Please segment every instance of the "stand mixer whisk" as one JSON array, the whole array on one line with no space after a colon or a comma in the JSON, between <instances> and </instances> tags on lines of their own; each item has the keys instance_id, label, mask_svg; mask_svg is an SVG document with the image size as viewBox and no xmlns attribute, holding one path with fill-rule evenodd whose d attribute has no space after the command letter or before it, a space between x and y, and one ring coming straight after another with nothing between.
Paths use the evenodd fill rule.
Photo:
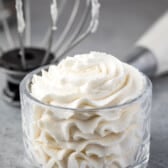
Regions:
<instances>
[{"instance_id":1,"label":"stand mixer whisk","mask_svg":"<svg viewBox=\"0 0 168 168\"><path fill-rule=\"evenodd\" d=\"M20 47L17 46L14 39L13 39L11 31L7 22L6 17L0 19L1 20L9 47L8 51L4 51L3 47L0 47L1 54L0 63L1 72L4 72L6 76L6 85L2 92L5 101L11 105L15 106L19 106L19 83L27 73L40 66L52 63L56 63L65 56L71 50L83 40L88 36L96 31L99 23L99 11L100 5L98 0L52 0L51 2L50 9L51 23L41 43L42 43L40 47L32 46L31 31L32 26L31 23L31 0L25 0L23 4L21 0L16 0L16 9L18 28L17 27ZM62 26L60 35L55 36L57 33L57 29L59 29L59 24L57 23L61 21L62 14L66 12L67 14L67 20ZM0 0L2 6L4 1Z\"/></svg>"}]
</instances>

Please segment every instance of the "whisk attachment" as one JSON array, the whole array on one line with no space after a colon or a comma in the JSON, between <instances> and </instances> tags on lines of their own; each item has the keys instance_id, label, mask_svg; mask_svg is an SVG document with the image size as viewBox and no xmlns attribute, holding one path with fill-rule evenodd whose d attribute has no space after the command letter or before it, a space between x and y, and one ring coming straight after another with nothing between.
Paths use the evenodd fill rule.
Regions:
<instances>
[{"instance_id":1,"label":"whisk attachment","mask_svg":"<svg viewBox=\"0 0 168 168\"><path fill-rule=\"evenodd\" d=\"M3 97L5 101L11 105L15 106L19 106L20 97L19 96L19 86L20 82L26 74L38 67L49 64L58 62L58 61L66 56L66 54L88 36L96 31L98 26L99 20L99 11L100 5L98 0L51 0L50 9L51 24L49 26L47 32L44 36L43 42L44 46L37 47L32 45L32 38L31 11L31 0L26 0L22 2L22 0L16 0L16 7L17 29L19 44L19 48L14 42L11 31L8 24L6 15L5 17L0 16L0 20L2 23L8 44L9 48L6 52L3 47L0 47L0 51L1 55L0 60L0 71L6 75L6 85L3 91ZM0 0L0 4L1 6L2 0Z\"/></svg>"}]
</instances>

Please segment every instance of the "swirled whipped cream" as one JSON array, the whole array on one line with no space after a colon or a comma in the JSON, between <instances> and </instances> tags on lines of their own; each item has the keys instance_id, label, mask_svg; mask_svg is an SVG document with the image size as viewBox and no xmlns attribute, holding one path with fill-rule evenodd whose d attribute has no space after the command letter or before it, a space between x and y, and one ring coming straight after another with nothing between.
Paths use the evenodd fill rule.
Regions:
<instances>
[{"instance_id":1,"label":"swirled whipped cream","mask_svg":"<svg viewBox=\"0 0 168 168\"><path fill-rule=\"evenodd\" d=\"M73 57L68 57L60 62L58 65L51 65L47 71L43 70L40 76L35 75L32 80L31 89L32 96L45 103L55 106L73 108L72 110L56 108L48 109L44 107L35 106L33 114L30 129L31 152L36 161L45 168L125 168L133 164L140 143L142 139L142 125L141 106L137 103L132 104L118 108L108 108L107 107L120 105L128 102L138 97L143 92L145 85L145 78L138 70L131 66L120 61L116 58L108 54L96 52L90 52L89 54L77 55ZM77 112L80 107L84 111ZM106 108L103 110L97 108Z\"/></svg>"}]
</instances>

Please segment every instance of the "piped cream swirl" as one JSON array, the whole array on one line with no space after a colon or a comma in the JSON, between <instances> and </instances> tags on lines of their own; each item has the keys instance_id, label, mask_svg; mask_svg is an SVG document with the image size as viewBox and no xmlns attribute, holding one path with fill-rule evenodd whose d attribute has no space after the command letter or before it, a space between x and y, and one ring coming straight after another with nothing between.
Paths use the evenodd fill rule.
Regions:
<instances>
[{"instance_id":1,"label":"piped cream swirl","mask_svg":"<svg viewBox=\"0 0 168 168\"><path fill-rule=\"evenodd\" d=\"M34 107L34 115L32 116L33 124L30 129L31 134L30 137L32 145L32 152L37 161L45 168L101 168L106 167L121 168L125 168L133 163L134 157L142 137L141 129L142 125L142 117L140 114L141 109L140 105L136 104L124 107L121 109L110 109L89 111L88 109L102 108L119 105L127 102L137 97L143 92L145 85L145 80L143 75L133 67L120 61L113 56L97 52L92 52L88 54L78 55L72 57L68 57L60 62L58 65L53 65L49 67L48 71L42 71L42 75L39 76L35 75L32 80L31 91L32 96L45 103L52 105L79 109L87 109L87 112L78 112L71 110L50 110L40 107Z\"/></svg>"},{"instance_id":2,"label":"piped cream swirl","mask_svg":"<svg viewBox=\"0 0 168 168\"><path fill-rule=\"evenodd\" d=\"M92 108L107 107L124 103L136 97L141 93L144 88L144 78L140 72L131 66L127 64L123 63L114 57L104 53L92 52L88 54L78 55L72 57L68 57L61 62L56 66L50 66L48 71L42 71L42 76L34 76L31 87L32 95L36 98L46 103L58 106L68 107L73 108Z\"/></svg>"}]
</instances>

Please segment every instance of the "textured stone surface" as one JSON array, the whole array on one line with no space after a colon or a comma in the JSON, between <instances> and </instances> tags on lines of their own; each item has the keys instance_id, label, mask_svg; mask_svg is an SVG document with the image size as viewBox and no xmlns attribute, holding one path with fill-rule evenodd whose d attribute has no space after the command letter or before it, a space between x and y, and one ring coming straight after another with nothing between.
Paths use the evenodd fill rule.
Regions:
<instances>
[{"instance_id":1,"label":"textured stone surface","mask_svg":"<svg viewBox=\"0 0 168 168\"><path fill-rule=\"evenodd\" d=\"M138 38L154 21L157 17L167 9L168 4L168 0L141 0L137 1L133 0L102 0L101 25L96 35L89 38L73 51L70 54L86 52L92 50L107 51L105 52L111 53L117 56L121 59L124 59L124 56ZM168 168L168 110L167 106L168 102L168 76L163 76L152 80L153 84L153 102L152 111L151 156L149 168ZM21 125L21 115L19 109L14 109L9 107L1 101L0 106L0 168L26 168L23 161L23 151ZM40 38L41 33L46 26L42 26L46 19L44 13L37 11L37 16L33 17L33 23L37 23L33 25L34 33L37 33L33 40L36 41ZM43 11L48 7L45 0L37 0L32 2L34 2L32 14L36 12L37 2L40 2L39 7ZM0 78L1 82L4 79L1 74ZM38 14L43 14L44 16L39 17Z\"/></svg>"}]
</instances>

